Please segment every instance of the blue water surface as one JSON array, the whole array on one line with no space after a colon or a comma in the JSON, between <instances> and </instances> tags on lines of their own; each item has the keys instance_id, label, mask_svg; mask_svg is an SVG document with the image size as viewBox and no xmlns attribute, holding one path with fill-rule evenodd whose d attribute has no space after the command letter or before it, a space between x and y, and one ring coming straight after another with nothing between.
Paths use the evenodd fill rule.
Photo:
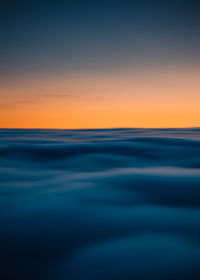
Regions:
<instances>
[{"instance_id":1,"label":"blue water surface","mask_svg":"<svg viewBox=\"0 0 200 280\"><path fill-rule=\"evenodd\" d=\"M200 279L200 128L191 129L131 129L87 130L0 130L0 279L35 280L39 279L58 280L137 280L141 279L168 280Z\"/></svg>"}]
</instances>

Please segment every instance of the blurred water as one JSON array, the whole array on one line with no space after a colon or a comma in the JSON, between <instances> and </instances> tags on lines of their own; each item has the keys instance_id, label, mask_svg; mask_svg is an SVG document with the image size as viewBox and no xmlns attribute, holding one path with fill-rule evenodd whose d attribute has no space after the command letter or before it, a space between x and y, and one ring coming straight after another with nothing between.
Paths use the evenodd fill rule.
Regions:
<instances>
[{"instance_id":1,"label":"blurred water","mask_svg":"<svg viewBox=\"0 0 200 280\"><path fill-rule=\"evenodd\" d=\"M46 279L89 280L164 279L200 279L200 129L155 129L71 130L0 130L0 279Z\"/></svg>"}]
</instances>

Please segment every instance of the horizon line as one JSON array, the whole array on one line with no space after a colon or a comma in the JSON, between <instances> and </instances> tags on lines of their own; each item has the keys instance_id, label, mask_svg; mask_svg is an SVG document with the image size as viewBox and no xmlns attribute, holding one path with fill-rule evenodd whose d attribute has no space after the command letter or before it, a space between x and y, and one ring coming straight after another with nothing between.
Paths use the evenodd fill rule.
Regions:
<instances>
[{"instance_id":1,"label":"horizon line","mask_svg":"<svg viewBox=\"0 0 200 280\"><path fill-rule=\"evenodd\" d=\"M16 128L0 127L0 130L119 130L134 129L138 129L145 130L143 129L150 130L166 130L170 129L172 130L189 129L200 129L200 126L187 126L185 127L110 127L104 128L106 127L98 128L52 128L40 128L34 127L26 128L20 127Z\"/></svg>"}]
</instances>

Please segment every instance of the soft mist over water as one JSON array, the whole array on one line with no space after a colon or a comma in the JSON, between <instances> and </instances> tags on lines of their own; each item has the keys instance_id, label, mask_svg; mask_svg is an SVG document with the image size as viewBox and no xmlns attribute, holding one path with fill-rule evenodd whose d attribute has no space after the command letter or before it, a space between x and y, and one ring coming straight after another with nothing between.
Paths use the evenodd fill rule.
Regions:
<instances>
[{"instance_id":1,"label":"soft mist over water","mask_svg":"<svg viewBox=\"0 0 200 280\"><path fill-rule=\"evenodd\" d=\"M151 130L143 129L89 130L0 130L0 279L22 279L85 280L170 279L200 279L200 129L186 129Z\"/></svg>"}]
</instances>

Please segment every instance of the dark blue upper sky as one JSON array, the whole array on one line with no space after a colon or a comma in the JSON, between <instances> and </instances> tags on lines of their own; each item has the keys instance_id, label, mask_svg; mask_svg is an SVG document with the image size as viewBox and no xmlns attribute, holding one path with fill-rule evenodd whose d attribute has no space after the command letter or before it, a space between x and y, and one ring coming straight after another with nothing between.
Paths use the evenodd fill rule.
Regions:
<instances>
[{"instance_id":1,"label":"dark blue upper sky","mask_svg":"<svg viewBox=\"0 0 200 280\"><path fill-rule=\"evenodd\" d=\"M2 0L0 4L0 34L1 38L0 51L0 72L5 75L15 75L35 72L64 71L102 70L120 67L133 67L145 63L172 63L188 61L196 62L199 58L200 36L200 5L198 0L171 0L167 1L145 0L138 1L118 0L93 0L89 1L79 0L64 1L60 0L51 0L45 1L33 0L27 1Z\"/></svg>"}]
</instances>

